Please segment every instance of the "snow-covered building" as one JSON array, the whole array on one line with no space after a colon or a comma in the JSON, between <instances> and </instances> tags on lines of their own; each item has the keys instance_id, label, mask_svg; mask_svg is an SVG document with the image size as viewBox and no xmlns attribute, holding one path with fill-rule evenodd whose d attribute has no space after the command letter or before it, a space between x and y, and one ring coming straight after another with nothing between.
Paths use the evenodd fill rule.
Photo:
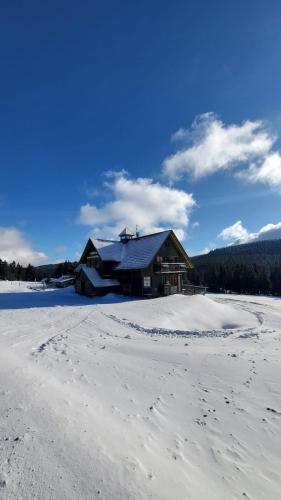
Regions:
<instances>
[{"instance_id":1,"label":"snow-covered building","mask_svg":"<svg viewBox=\"0 0 281 500\"><path fill-rule=\"evenodd\" d=\"M52 278L50 279L50 283L55 285L58 288L64 288L74 284L75 278L76 277L72 276L66 275L67 276L62 276L58 278Z\"/></svg>"},{"instance_id":2,"label":"snow-covered building","mask_svg":"<svg viewBox=\"0 0 281 500\"><path fill-rule=\"evenodd\" d=\"M77 275L75 286L77 293L88 295L101 295L112 291L134 296L148 296L152 297L180 293L184 284L187 280L187 269L193 267L190 259L173 231L169 230L143 236L135 236L125 227L119 236L120 240L116 241L90 238L87 243L80 260L79 264L76 269Z\"/></svg>"}]
</instances>

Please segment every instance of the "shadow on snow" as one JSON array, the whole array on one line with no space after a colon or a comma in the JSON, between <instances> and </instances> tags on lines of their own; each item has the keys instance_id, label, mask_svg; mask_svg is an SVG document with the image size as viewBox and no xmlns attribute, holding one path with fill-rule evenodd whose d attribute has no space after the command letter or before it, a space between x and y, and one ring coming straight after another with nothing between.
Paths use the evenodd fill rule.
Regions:
<instances>
[{"instance_id":1,"label":"shadow on snow","mask_svg":"<svg viewBox=\"0 0 281 500\"><path fill-rule=\"evenodd\" d=\"M104 296L96 297L87 297L75 293L73 286L66 289L42 290L35 290L28 292L8 292L0 293L0 310L22 309L35 308L54 307L95 305L102 304L119 303L127 301L136 300L136 298L127 297L113 294L108 294Z\"/></svg>"}]
</instances>

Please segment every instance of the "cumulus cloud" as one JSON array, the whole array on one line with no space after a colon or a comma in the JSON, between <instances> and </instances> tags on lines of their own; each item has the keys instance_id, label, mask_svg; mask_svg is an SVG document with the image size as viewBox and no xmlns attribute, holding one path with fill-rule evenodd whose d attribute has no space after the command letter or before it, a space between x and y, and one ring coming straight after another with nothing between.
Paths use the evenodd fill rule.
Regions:
<instances>
[{"instance_id":1,"label":"cumulus cloud","mask_svg":"<svg viewBox=\"0 0 281 500\"><path fill-rule=\"evenodd\" d=\"M94 235L101 237L116 237L120 231L124 226L129 226L134 231L136 224L142 233L156 232L170 227L174 228L180 239L185 238L185 231L188 225L190 213L196 204L193 195L181 190L169 187L154 181L148 178L138 178L134 180L128 178L123 170L117 174L111 175L110 181L106 183L105 187L110 192L111 200L100 207L88 203L80 207L78 222L82 224L92 226Z\"/></svg>"},{"instance_id":2,"label":"cumulus cloud","mask_svg":"<svg viewBox=\"0 0 281 500\"><path fill-rule=\"evenodd\" d=\"M25 265L29 264L38 265L46 261L47 257L44 253L33 250L31 245L19 230L15 228L11 227L0 227L0 258L9 262L15 261L20 264Z\"/></svg>"},{"instance_id":3,"label":"cumulus cloud","mask_svg":"<svg viewBox=\"0 0 281 500\"><path fill-rule=\"evenodd\" d=\"M275 187L281 185L281 157L279 153L271 151L276 139L272 132L267 129L264 122L247 120L239 125L234 124L226 125L213 113L205 113L196 118L190 129L180 129L172 135L172 141L179 144L178 150L163 161L163 173L172 180L177 180L187 173L194 179L198 179L216 172L240 167L240 175L251 182L265 182Z\"/></svg>"},{"instance_id":4,"label":"cumulus cloud","mask_svg":"<svg viewBox=\"0 0 281 500\"><path fill-rule=\"evenodd\" d=\"M248 242L255 238L255 234L253 233L249 233L247 229L242 225L242 221L240 220L228 227L224 228L218 236L220 238L224 240L225 241L233 242L242 243Z\"/></svg>"},{"instance_id":5,"label":"cumulus cloud","mask_svg":"<svg viewBox=\"0 0 281 500\"><path fill-rule=\"evenodd\" d=\"M213 251L213 247L207 246L200 252L200 255L204 255L208 254L212 249Z\"/></svg>"},{"instance_id":6,"label":"cumulus cloud","mask_svg":"<svg viewBox=\"0 0 281 500\"><path fill-rule=\"evenodd\" d=\"M257 235L257 239L260 240L276 239L281 238L281 222L274 224L271 223L264 226L260 229Z\"/></svg>"},{"instance_id":7,"label":"cumulus cloud","mask_svg":"<svg viewBox=\"0 0 281 500\"><path fill-rule=\"evenodd\" d=\"M269 184L272 188L279 188L281 185L281 156L279 152L274 152L265 157L263 161L259 164L251 164L247 170L239 172L238 176L247 180L252 183L256 183L260 182Z\"/></svg>"},{"instance_id":8,"label":"cumulus cloud","mask_svg":"<svg viewBox=\"0 0 281 500\"><path fill-rule=\"evenodd\" d=\"M258 241L281 238L281 222L274 224L271 223L264 226L257 232L250 232L242 225L242 221L240 220L232 225L222 230L218 237L232 244L236 244L247 243L253 241Z\"/></svg>"}]
</instances>

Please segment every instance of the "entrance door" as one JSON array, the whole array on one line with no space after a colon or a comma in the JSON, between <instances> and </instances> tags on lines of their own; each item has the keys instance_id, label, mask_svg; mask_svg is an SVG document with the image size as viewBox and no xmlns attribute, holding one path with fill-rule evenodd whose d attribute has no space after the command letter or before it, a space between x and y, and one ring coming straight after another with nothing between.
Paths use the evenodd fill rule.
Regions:
<instances>
[{"instance_id":1,"label":"entrance door","mask_svg":"<svg viewBox=\"0 0 281 500\"><path fill-rule=\"evenodd\" d=\"M85 282L83 281L81 281L81 294L84 295L85 295Z\"/></svg>"}]
</instances>

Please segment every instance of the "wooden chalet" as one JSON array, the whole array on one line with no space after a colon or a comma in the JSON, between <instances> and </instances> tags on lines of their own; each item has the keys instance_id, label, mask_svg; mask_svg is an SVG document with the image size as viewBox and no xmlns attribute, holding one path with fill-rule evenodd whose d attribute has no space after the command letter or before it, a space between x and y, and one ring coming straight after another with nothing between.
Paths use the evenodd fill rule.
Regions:
<instances>
[{"instance_id":1,"label":"wooden chalet","mask_svg":"<svg viewBox=\"0 0 281 500\"><path fill-rule=\"evenodd\" d=\"M169 230L139 237L135 236L125 227L119 236L121 240L115 241L89 238L76 270L77 276L75 284L76 292L90 296L101 295L112 292L135 296L155 297L177 293L181 293L187 282L187 270L193 267L190 259L173 231Z\"/></svg>"}]
</instances>

